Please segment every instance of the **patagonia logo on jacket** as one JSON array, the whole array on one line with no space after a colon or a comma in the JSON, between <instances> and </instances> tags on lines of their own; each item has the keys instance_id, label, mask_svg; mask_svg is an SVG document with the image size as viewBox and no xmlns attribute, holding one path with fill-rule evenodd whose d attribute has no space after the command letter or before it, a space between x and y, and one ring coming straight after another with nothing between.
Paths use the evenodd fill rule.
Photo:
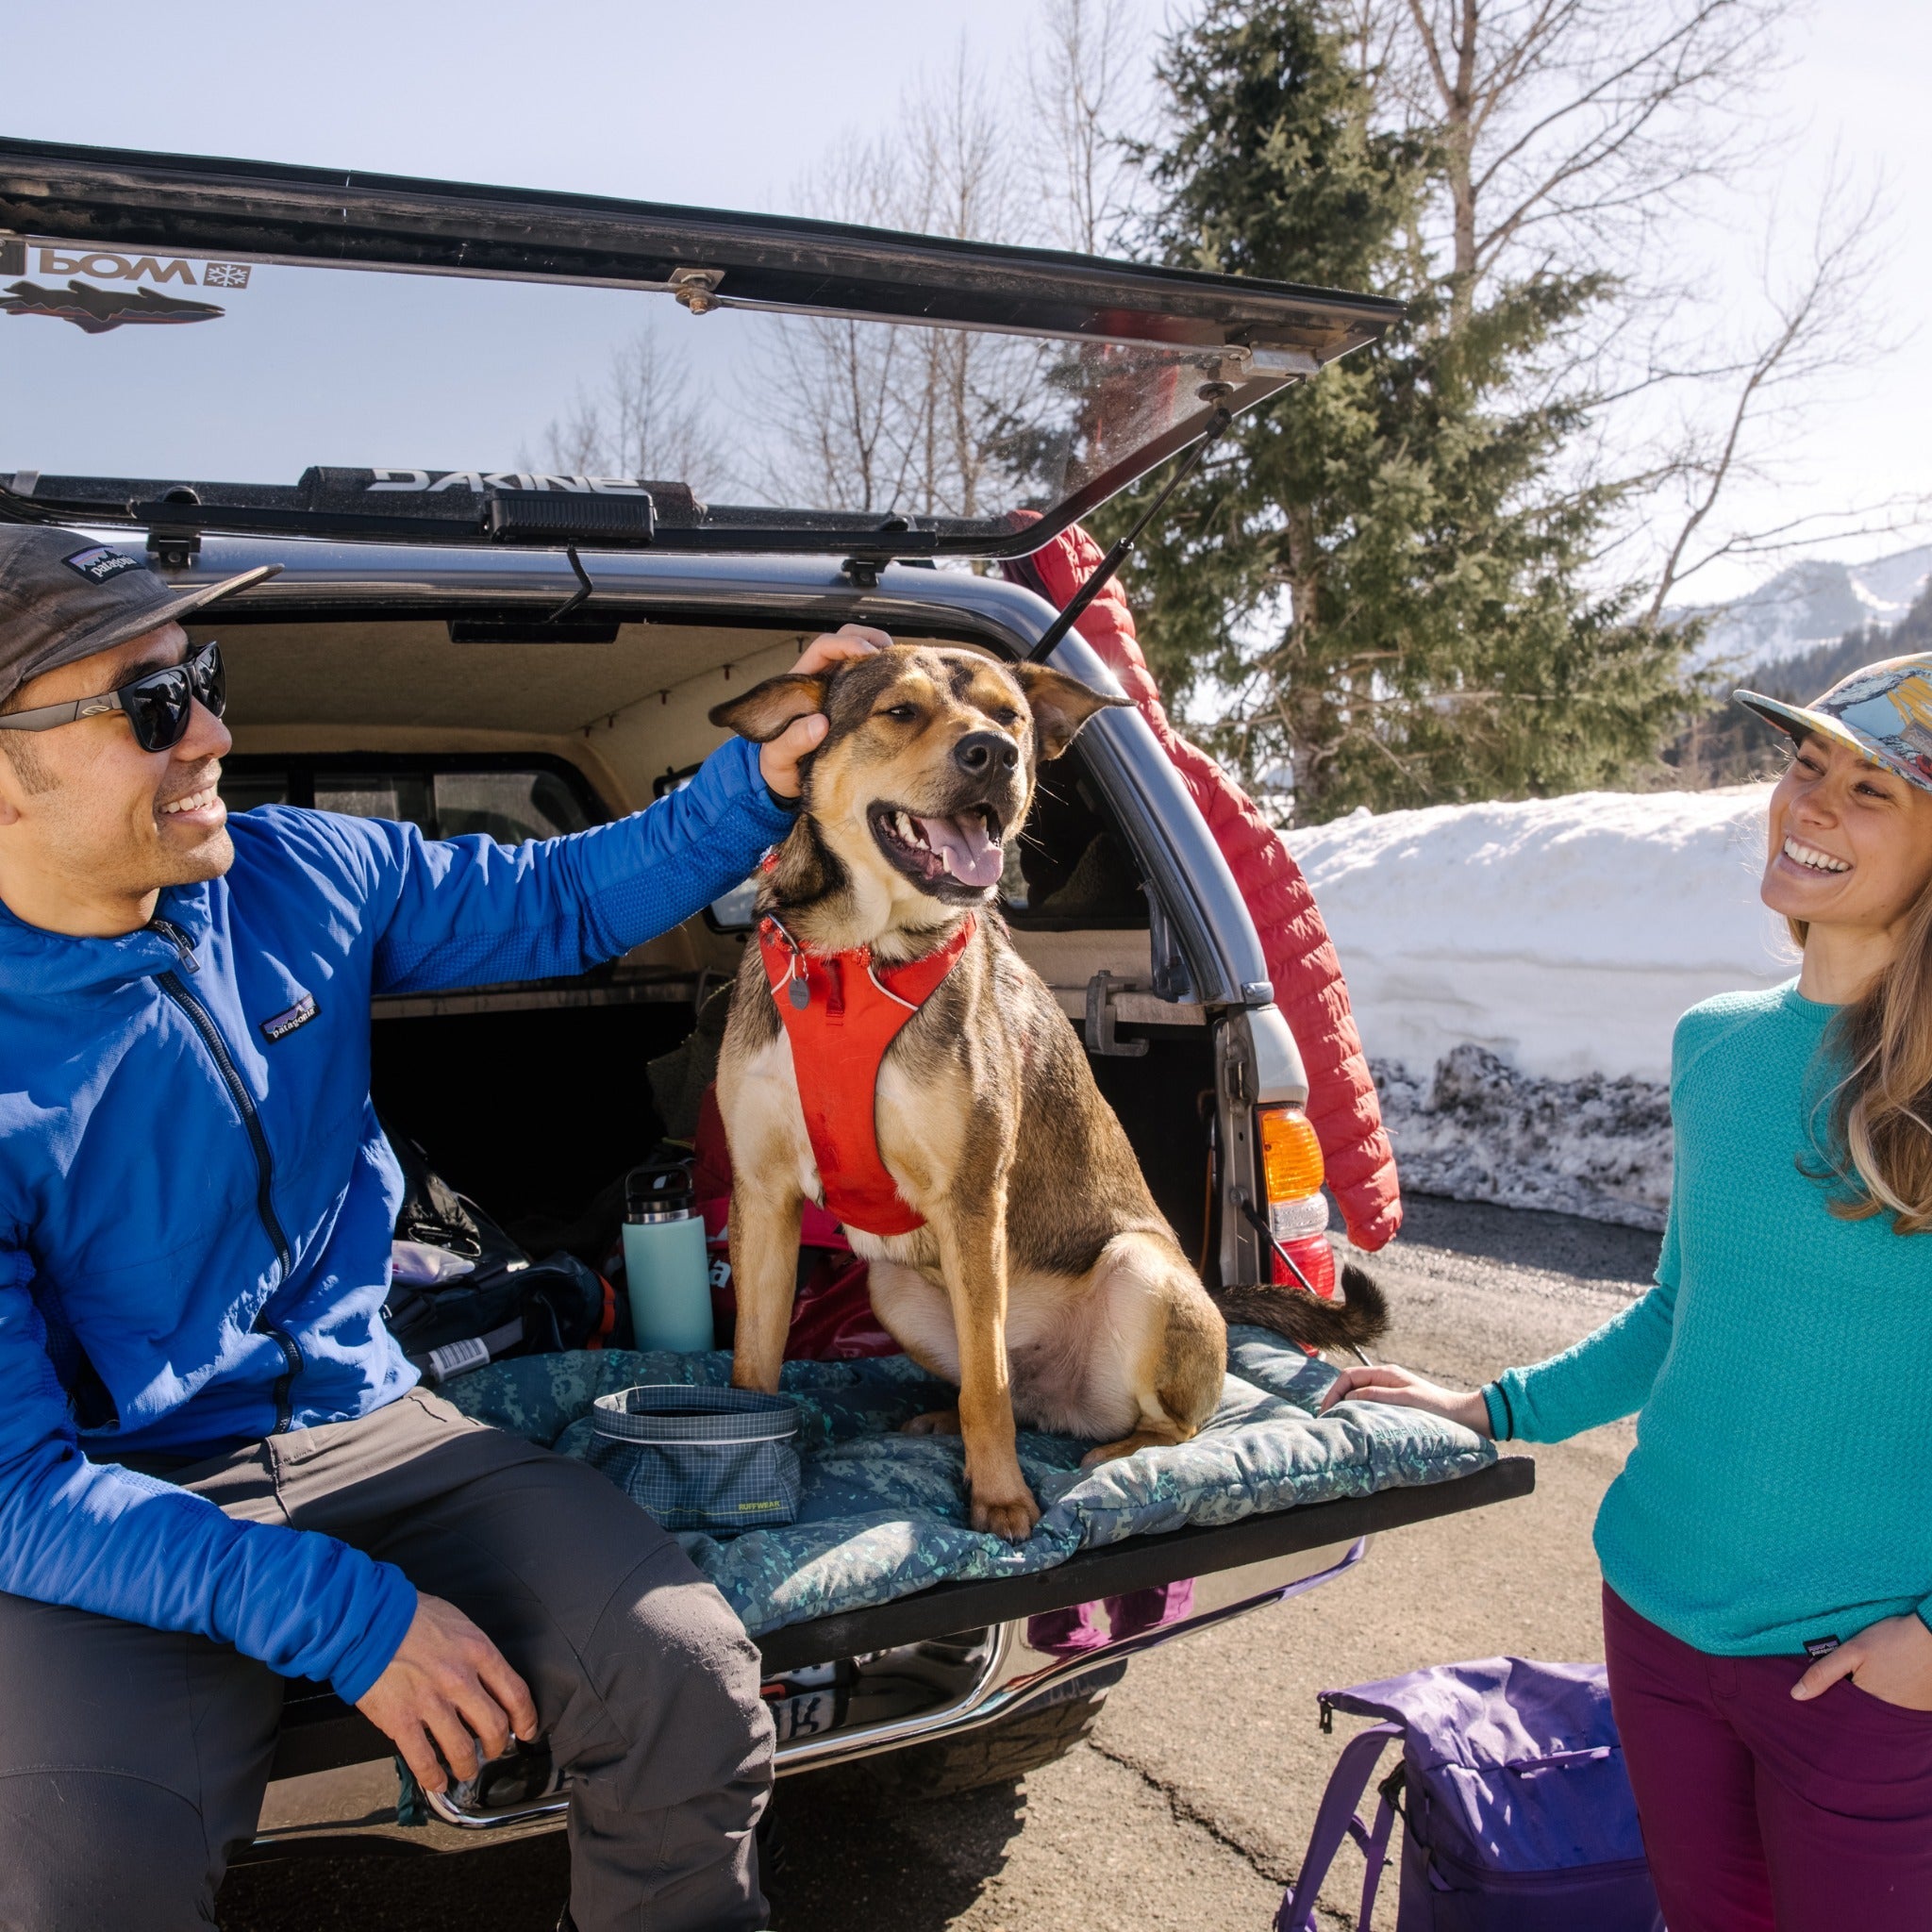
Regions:
<instances>
[{"instance_id":1,"label":"patagonia logo on jacket","mask_svg":"<svg viewBox=\"0 0 1932 1932\"><path fill-rule=\"evenodd\" d=\"M259 1023L260 1030L270 1043L275 1043L317 1017L319 1010L318 1003L312 994L305 992L297 1002L283 1011Z\"/></svg>"}]
</instances>

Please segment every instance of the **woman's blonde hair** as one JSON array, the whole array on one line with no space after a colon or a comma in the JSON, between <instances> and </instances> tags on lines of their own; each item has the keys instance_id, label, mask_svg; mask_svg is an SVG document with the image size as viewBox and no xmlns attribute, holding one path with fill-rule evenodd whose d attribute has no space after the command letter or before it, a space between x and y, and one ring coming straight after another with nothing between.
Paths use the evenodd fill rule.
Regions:
<instances>
[{"instance_id":1,"label":"woman's blonde hair","mask_svg":"<svg viewBox=\"0 0 1932 1932\"><path fill-rule=\"evenodd\" d=\"M1859 998L1840 1008L1826 1037L1841 1072L1821 1105L1826 1109L1824 1169L1807 1171L1837 1187L1829 1211L1847 1220L1890 1213L1897 1234L1932 1230L1932 889L1914 906L1898 953ZM1787 922L1800 948L1807 942L1807 923Z\"/></svg>"}]
</instances>

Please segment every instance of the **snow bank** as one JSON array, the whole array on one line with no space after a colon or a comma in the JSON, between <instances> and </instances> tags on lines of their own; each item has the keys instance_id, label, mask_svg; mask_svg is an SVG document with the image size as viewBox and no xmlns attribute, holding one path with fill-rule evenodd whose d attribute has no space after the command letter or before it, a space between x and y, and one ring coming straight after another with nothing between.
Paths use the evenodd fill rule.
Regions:
<instances>
[{"instance_id":1,"label":"snow bank","mask_svg":"<svg viewBox=\"0 0 1932 1932\"><path fill-rule=\"evenodd\" d=\"M1458 1046L1477 1046L1524 1074L1560 1082L1603 1075L1667 1081L1672 1027L1685 1008L1722 991L1778 984L1796 971L1788 938L1757 897L1768 786L1753 785L1695 793L1583 793L1555 799L1356 815L1285 835L1308 879L1338 949L1367 1053L1424 1077Z\"/></svg>"},{"instance_id":2,"label":"snow bank","mask_svg":"<svg viewBox=\"0 0 1932 1932\"><path fill-rule=\"evenodd\" d=\"M1419 1079L1395 1061L1371 1061L1403 1186L1410 1191L1564 1213L1656 1230L1663 1227L1671 1188L1672 1144L1668 1088L1632 1075L1559 1081L1524 1074L1480 1047L1464 1043L1438 1061L1433 1077Z\"/></svg>"},{"instance_id":3,"label":"snow bank","mask_svg":"<svg viewBox=\"0 0 1932 1932\"><path fill-rule=\"evenodd\" d=\"M1781 983L1795 972L1795 955L1779 924L1757 901L1768 786L1695 793L1586 793L1553 800L1368 814L1287 834L1338 947L1406 1189L1653 1227L1661 1227L1670 1191L1669 1055L1674 1024L1684 1009L1717 991Z\"/></svg>"}]
</instances>

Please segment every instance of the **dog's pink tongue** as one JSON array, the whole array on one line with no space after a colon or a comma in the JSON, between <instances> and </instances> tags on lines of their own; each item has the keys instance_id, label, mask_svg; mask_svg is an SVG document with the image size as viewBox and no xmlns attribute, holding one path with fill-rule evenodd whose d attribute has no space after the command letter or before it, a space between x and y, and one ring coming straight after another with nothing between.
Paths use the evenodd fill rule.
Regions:
<instances>
[{"instance_id":1,"label":"dog's pink tongue","mask_svg":"<svg viewBox=\"0 0 1932 1932\"><path fill-rule=\"evenodd\" d=\"M946 857L951 874L964 884L984 889L997 883L1003 869L1002 849L990 841L983 817L975 812L961 815L958 819L922 818L918 821L931 848Z\"/></svg>"}]
</instances>

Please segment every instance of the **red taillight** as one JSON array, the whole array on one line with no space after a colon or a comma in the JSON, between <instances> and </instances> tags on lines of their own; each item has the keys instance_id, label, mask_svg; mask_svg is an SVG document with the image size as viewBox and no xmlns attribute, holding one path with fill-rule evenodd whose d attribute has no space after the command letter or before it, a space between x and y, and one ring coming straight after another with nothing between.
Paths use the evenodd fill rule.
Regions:
<instances>
[{"instance_id":1,"label":"red taillight","mask_svg":"<svg viewBox=\"0 0 1932 1932\"><path fill-rule=\"evenodd\" d=\"M1332 1296L1337 1283L1333 1254L1325 1235L1329 1215L1323 1186L1324 1167L1319 1142L1307 1119L1297 1106L1269 1106L1257 1108L1257 1131L1265 1208L1271 1233L1293 1262L1293 1270L1271 1248L1271 1278L1279 1284L1306 1285L1324 1296Z\"/></svg>"},{"instance_id":2,"label":"red taillight","mask_svg":"<svg viewBox=\"0 0 1932 1932\"><path fill-rule=\"evenodd\" d=\"M1282 1256L1271 1250L1272 1280L1278 1284L1296 1287L1306 1286L1324 1298L1333 1298L1337 1286L1337 1274L1333 1249L1324 1233L1281 1242L1281 1246L1299 1271L1301 1279L1289 1268Z\"/></svg>"}]
</instances>

